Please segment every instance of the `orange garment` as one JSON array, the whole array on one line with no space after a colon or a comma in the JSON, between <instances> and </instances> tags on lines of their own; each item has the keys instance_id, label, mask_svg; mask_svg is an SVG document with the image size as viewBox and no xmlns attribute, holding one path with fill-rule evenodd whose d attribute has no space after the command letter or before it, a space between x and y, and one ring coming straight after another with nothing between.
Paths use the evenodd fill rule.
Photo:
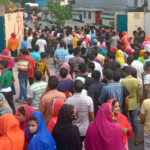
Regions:
<instances>
[{"instance_id":1,"label":"orange garment","mask_svg":"<svg viewBox=\"0 0 150 150\"><path fill-rule=\"evenodd\" d=\"M24 132L20 129L19 125L15 117L11 114L5 114L0 117L0 150L24 150L24 146L25 138Z\"/></svg>"},{"instance_id":2,"label":"orange garment","mask_svg":"<svg viewBox=\"0 0 150 150\"><path fill-rule=\"evenodd\" d=\"M101 66L105 65L104 64L104 57L100 54L98 54L96 58L97 59L101 62Z\"/></svg>"},{"instance_id":3,"label":"orange garment","mask_svg":"<svg viewBox=\"0 0 150 150\"><path fill-rule=\"evenodd\" d=\"M61 108L65 103L64 100L57 98L55 100L54 98L52 109L52 118L49 123L47 127L51 134L52 134L54 128L57 122L58 117L59 113L59 112Z\"/></svg>"},{"instance_id":4,"label":"orange garment","mask_svg":"<svg viewBox=\"0 0 150 150\"><path fill-rule=\"evenodd\" d=\"M8 41L7 49L10 50L14 51L18 48L19 44L20 44L18 39L16 38L10 38Z\"/></svg>"}]
</instances>

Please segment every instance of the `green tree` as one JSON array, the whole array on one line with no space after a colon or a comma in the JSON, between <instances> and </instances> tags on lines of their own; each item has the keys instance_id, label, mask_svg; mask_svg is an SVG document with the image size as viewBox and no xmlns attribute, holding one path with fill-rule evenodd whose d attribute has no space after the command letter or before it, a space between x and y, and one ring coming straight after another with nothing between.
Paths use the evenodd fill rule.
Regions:
<instances>
[{"instance_id":1,"label":"green tree","mask_svg":"<svg viewBox=\"0 0 150 150\"><path fill-rule=\"evenodd\" d=\"M9 0L0 0L0 5L4 5L6 10L7 13L9 9L10 1Z\"/></svg>"},{"instance_id":2,"label":"green tree","mask_svg":"<svg viewBox=\"0 0 150 150\"><path fill-rule=\"evenodd\" d=\"M59 24L64 24L67 19L69 19L72 12L72 6L62 6L60 5L60 1L56 0L57 1L51 0L47 0L47 6L50 13L53 14L55 19L56 19L56 23Z\"/></svg>"}]
</instances>

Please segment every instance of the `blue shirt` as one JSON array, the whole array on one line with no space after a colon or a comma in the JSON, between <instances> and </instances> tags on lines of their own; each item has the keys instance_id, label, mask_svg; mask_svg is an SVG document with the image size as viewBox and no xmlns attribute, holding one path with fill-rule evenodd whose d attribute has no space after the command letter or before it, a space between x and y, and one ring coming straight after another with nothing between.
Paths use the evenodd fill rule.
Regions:
<instances>
[{"instance_id":1,"label":"blue shirt","mask_svg":"<svg viewBox=\"0 0 150 150\"><path fill-rule=\"evenodd\" d=\"M91 34L91 46L95 45L94 44L93 42L94 40L95 38L96 40L96 35L95 34Z\"/></svg>"},{"instance_id":2,"label":"blue shirt","mask_svg":"<svg viewBox=\"0 0 150 150\"><path fill-rule=\"evenodd\" d=\"M56 55L56 59L61 62L64 62L65 58L66 55L67 57L68 53L65 49L64 51L64 48L60 48L56 50L54 54L55 57Z\"/></svg>"},{"instance_id":3,"label":"blue shirt","mask_svg":"<svg viewBox=\"0 0 150 150\"><path fill-rule=\"evenodd\" d=\"M99 98L99 103L101 104L105 103L109 100L111 99L115 99L119 101L120 105L120 109L122 108L123 98L123 89L121 85L117 83L116 83L113 81L112 81L108 83L103 87L101 94Z\"/></svg>"},{"instance_id":4,"label":"blue shirt","mask_svg":"<svg viewBox=\"0 0 150 150\"><path fill-rule=\"evenodd\" d=\"M33 53L29 53L31 54L29 55L33 57L35 62L42 59L41 58L41 57L39 53L37 52L31 52Z\"/></svg>"},{"instance_id":5,"label":"blue shirt","mask_svg":"<svg viewBox=\"0 0 150 150\"><path fill-rule=\"evenodd\" d=\"M21 49L26 49L28 46L27 42L25 41L24 40L21 44Z\"/></svg>"}]
</instances>

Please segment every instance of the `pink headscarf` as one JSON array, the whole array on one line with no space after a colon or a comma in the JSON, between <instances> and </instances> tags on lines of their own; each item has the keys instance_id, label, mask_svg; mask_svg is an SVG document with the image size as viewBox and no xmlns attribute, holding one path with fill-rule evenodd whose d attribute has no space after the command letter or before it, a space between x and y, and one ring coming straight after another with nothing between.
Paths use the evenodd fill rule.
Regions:
<instances>
[{"instance_id":1,"label":"pink headscarf","mask_svg":"<svg viewBox=\"0 0 150 150\"><path fill-rule=\"evenodd\" d=\"M24 107L25 111L25 119L26 119L24 123L21 124L20 122L20 128L23 130L25 130L26 124L29 118L34 111L35 113L35 111L31 106L27 105L21 105L21 107L20 105L16 111L15 115L16 119L18 115L18 110L22 107Z\"/></svg>"},{"instance_id":2,"label":"pink headscarf","mask_svg":"<svg viewBox=\"0 0 150 150\"><path fill-rule=\"evenodd\" d=\"M112 119L112 108L111 104L105 103L100 108L97 114L96 119L94 122L89 125L86 135L85 140L85 149L88 150L125 150L125 144L123 143L122 136L121 128L119 124L118 123L114 123Z\"/></svg>"},{"instance_id":3,"label":"pink headscarf","mask_svg":"<svg viewBox=\"0 0 150 150\"><path fill-rule=\"evenodd\" d=\"M9 62L7 69L10 69L14 67L15 65L15 61L14 63L13 59L9 58L5 58L0 56L0 61L5 60ZM9 56L9 51L6 49L4 49L1 54L1 55L5 56Z\"/></svg>"},{"instance_id":4,"label":"pink headscarf","mask_svg":"<svg viewBox=\"0 0 150 150\"><path fill-rule=\"evenodd\" d=\"M63 63L63 64L60 68L58 72L57 71L56 76L60 81L61 79L60 72L59 72L61 68L64 68L68 70L68 74L66 78L69 79L73 80L72 79L72 78L70 74L70 67L67 63Z\"/></svg>"}]
</instances>

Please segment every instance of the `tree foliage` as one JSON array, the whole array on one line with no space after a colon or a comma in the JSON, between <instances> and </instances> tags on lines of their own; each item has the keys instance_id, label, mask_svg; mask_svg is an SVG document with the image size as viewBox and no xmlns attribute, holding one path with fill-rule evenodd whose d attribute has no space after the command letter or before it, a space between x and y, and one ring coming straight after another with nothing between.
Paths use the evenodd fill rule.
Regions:
<instances>
[{"instance_id":1,"label":"tree foliage","mask_svg":"<svg viewBox=\"0 0 150 150\"><path fill-rule=\"evenodd\" d=\"M47 0L47 5L49 12L53 14L55 19L56 19L56 23L59 24L64 24L65 22L65 20L69 19L72 11L72 7L70 6L61 6L59 1L55 0L57 1L53 0Z\"/></svg>"},{"instance_id":2,"label":"tree foliage","mask_svg":"<svg viewBox=\"0 0 150 150\"><path fill-rule=\"evenodd\" d=\"M9 0L0 0L0 5L4 5L5 7L7 13L9 8L10 2Z\"/></svg>"}]
</instances>

